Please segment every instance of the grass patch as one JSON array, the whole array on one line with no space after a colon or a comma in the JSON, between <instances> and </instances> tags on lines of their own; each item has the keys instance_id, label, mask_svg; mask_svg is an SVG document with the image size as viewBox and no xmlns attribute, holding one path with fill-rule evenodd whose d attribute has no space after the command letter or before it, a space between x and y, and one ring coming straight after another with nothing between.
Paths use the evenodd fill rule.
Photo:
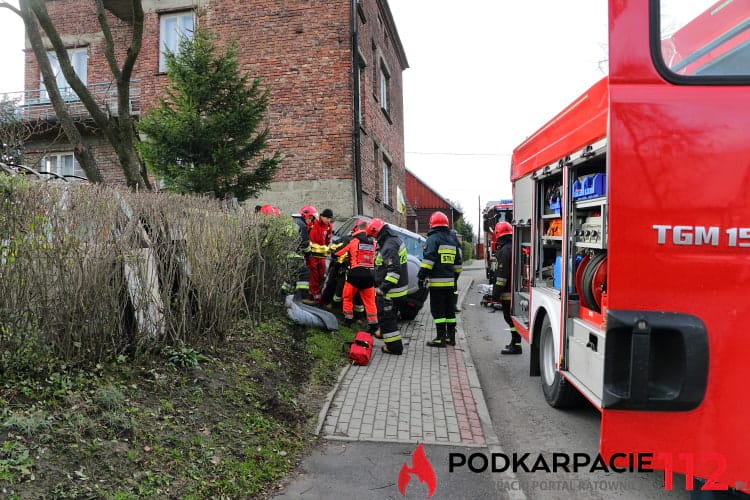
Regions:
<instances>
[{"instance_id":1,"label":"grass patch","mask_svg":"<svg viewBox=\"0 0 750 500\"><path fill-rule=\"evenodd\" d=\"M284 320L275 320L253 327L246 325L236 329L222 345L200 353L180 347L134 358L122 356L87 370L64 366L53 358L18 360L26 369L0 371L0 480L9 498L93 498L116 499L154 498L265 498L294 467L313 438L315 420L324 399L348 359L340 346L354 335L348 328L338 332L306 331Z\"/></svg>"}]
</instances>

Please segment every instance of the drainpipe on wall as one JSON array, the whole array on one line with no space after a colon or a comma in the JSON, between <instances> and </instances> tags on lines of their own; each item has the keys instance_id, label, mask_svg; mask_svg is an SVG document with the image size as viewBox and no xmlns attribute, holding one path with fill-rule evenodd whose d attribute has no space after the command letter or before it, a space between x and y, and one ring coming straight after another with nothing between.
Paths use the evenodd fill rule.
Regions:
<instances>
[{"instance_id":1,"label":"drainpipe on wall","mask_svg":"<svg viewBox=\"0 0 750 500\"><path fill-rule=\"evenodd\" d=\"M359 105L360 99L360 68L358 52L358 27L357 16L358 0L351 0L351 7L352 55L352 69L351 74L353 105L353 144L354 166L354 200L356 208L356 214L364 214L362 194L362 180L361 151L361 136L360 132L361 110Z\"/></svg>"}]
</instances>

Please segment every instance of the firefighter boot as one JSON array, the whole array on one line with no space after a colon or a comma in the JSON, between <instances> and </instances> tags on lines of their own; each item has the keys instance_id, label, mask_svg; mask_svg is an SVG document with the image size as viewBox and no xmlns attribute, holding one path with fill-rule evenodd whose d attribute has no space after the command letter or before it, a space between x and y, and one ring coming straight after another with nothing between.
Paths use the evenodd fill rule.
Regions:
<instances>
[{"instance_id":1,"label":"firefighter boot","mask_svg":"<svg viewBox=\"0 0 750 500\"><path fill-rule=\"evenodd\" d=\"M521 336L513 328L511 331L511 341L501 352L501 354L506 355L516 355L522 353L522 349Z\"/></svg>"},{"instance_id":2,"label":"firefighter boot","mask_svg":"<svg viewBox=\"0 0 750 500\"><path fill-rule=\"evenodd\" d=\"M368 326L368 333L372 334L375 338L382 339L382 334L381 336L380 331L377 324L372 324Z\"/></svg>"},{"instance_id":3,"label":"firefighter boot","mask_svg":"<svg viewBox=\"0 0 750 500\"><path fill-rule=\"evenodd\" d=\"M446 347L446 331L444 322L436 325L437 327L437 335L435 339L426 343L427 346L434 347L442 348Z\"/></svg>"},{"instance_id":4,"label":"firefighter boot","mask_svg":"<svg viewBox=\"0 0 750 500\"><path fill-rule=\"evenodd\" d=\"M446 340L446 345L451 346L455 346L456 344L456 333L455 324L451 329L451 325L449 325L448 328Z\"/></svg>"}]
</instances>

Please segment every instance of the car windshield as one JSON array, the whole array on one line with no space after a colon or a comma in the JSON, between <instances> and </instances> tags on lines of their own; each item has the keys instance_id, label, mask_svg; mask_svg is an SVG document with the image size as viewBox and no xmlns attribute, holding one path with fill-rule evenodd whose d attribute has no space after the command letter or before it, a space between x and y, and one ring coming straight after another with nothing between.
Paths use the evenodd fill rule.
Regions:
<instances>
[{"instance_id":1,"label":"car windshield","mask_svg":"<svg viewBox=\"0 0 750 500\"><path fill-rule=\"evenodd\" d=\"M389 226L395 231L405 244L408 254L417 257L420 261L423 256L423 245L426 240L424 237L389 223ZM370 217L364 216L357 216L349 219L335 230L335 235L340 238L351 233L357 220L362 219L360 218L370 219Z\"/></svg>"},{"instance_id":2,"label":"car windshield","mask_svg":"<svg viewBox=\"0 0 750 500\"><path fill-rule=\"evenodd\" d=\"M404 243L407 249L407 253L416 257L421 260L423 256L423 245L424 241L418 237L407 233L397 227L392 226Z\"/></svg>"}]
</instances>

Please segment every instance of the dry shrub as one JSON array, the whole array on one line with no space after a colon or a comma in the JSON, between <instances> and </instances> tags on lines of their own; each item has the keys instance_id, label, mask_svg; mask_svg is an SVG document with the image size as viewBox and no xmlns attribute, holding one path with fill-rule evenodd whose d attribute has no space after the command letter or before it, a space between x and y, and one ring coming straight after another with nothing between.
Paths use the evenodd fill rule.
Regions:
<instances>
[{"instance_id":1,"label":"dry shrub","mask_svg":"<svg viewBox=\"0 0 750 500\"><path fill-rule=\"evenodd\" d=\"M132 193L84 184L51 184L2 175L0 179L0 293L0 357L8 358L25 344L51 345L65 361L94 362L122 353L182 343L193 346L222 340L227 332L241 320L260 321L281 306L280 285L292 275L290 254L295 245L296 233L289 218L261 218L241 211L229 213L214 199L151 193Z\"/></svg>"}]
</instances>

